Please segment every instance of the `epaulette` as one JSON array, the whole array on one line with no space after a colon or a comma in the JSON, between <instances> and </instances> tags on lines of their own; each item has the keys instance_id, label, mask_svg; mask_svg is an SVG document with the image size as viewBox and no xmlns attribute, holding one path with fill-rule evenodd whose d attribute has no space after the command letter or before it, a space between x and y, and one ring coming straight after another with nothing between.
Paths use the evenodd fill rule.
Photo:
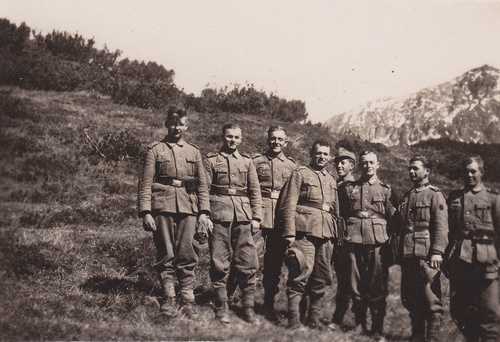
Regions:
<instances>
[{"instance_id":1,"label":"epaulette","mask_svg":"<svg viewBox=\"0 0 500 342\"><path fill-rule=\"evenodd\" d=\"M293 162L295 164L296 164L296 160L291 157L287 156L286 157L286 158Z\"/></svg>"},{"instance_id":2,"label":"epaulette","mask_svg":"<svg viewBox=\"0 0 500 342\"><path fill-rule=\"evenodd\" d=\"M490 188L486 188L487 192L497 195L500 193L495 189Z\"/></svg>"},{"instance_id":3,"label":"epaulette","mask_svg":"<svg viewBox=\"0 0 500 342\"><path fill-rule=\"evenodd\" d=\"M241 154L244 158L245 157L249 159L252 159L251 155L248 155L250 154L240 152L240 156Z\"/></svg>"},{"instance_id":4,"label":"epaulette","mask_svg":"<svg viewBox=\"0 0 500 342\"><path fill-rule=\"evenodd\" d=\"M438 187L433 185L429 185L428 187L430 187L428 188L436 192L441 192L441 191Z\"/></svg>"},{"instance_id":5,"label":"epaulette","mask_svg":"<svg viewBox=\"0 0 500 342\"><path fill-rule=\"evenodd\" d=\"M151 149L160 143L159 141L154 141L156 142L153 142L149 144L148 144L147 148L150 149Z\"/></svg>"},{"instance_id":6,"label":"epaulette","mask_svg":"<svg viewBox=\"0 0 500 342\"><path fill-rule=\"evenodd\" d=\"M185 142L188 144L194 147L199 150L200 148L195 144L189 142Z\"/></svg>"},{"instance_id":7,"label":"epaulette","mask_svg":"<svg viewBox=\"0 0 500 342\"><path fill-rule=\"evenodd\" d=\"M212 158L217 156L219 154L215 152L210 152L206 154L207 159L208 158Z\"/></svg>"},{"instance_id":8,"label":"epaulette","mask_svg":"<svg viewBox=\"0 0 500 342\"><path fill-rule=\"evenodd\" d=\"M388 189L391 189L391 186L382 182L380 182L380 185Z\"/></svg>"},{"instance_id":9,"label":"epaulette","mask_svg":"<svg viewBox=\"0 0 500 342\"><path fill-rule=\"evenodd\" d=\"M255 159L262 156L262 154L260 153L255 153L254 155L253 153L252 159Z\"/></svg>"}]
</instances>

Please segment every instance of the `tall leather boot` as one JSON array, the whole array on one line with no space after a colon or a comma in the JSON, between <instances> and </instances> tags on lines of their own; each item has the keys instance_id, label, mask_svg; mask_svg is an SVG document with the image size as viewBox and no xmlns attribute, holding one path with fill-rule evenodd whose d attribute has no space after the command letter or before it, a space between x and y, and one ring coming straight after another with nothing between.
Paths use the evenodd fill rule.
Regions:
<instances>
[{"instance_id":1,"label":"tall leather boot","mask_svg":"<svg viewBox=\"0 0 500 342\"><path fill-rule=\"evenodd\" d=\"M383 341L387 341L383 335L383 328L385 316L385 302L382 303L378 303L374 304L370 308L372 319L372 331L373 339L380 342Z\"/></svg>"},{"instance_id":2,"label":"tall leather boot","mask_svg":"<svg viewBox=\"0 0 500 342\"><path fill-rule=\"evenodd\" d=\"M425 321L422 317L418 316L411 316L412 334L410 340L412 342L425 342Z\"/></svg>"},{"instance_id":3,"label":"tall leather boot","mask_svg":"<svg viewBox=\"0 0 500 342\"><path fill-rule=\"evenodd\" d=\"M440 314L432 314L428 320L427 321L427 337L426 341L429 342L438 342L442 340L441 338L442 320L442 315Z\"/></svg>"},{"instance_id":4,"label":"tall leather boot","mask_svg":"<svg viewBox=\"0 0 500 342\"><path fill-rule=\"evenodd\" d=\"M288 295L288 327L291 329L296 329L301 327L300 316L299 305L301 301L302 297L302 295L295 293Z\"/></svg>"},{"instance_id":5,"label":"tall leather boot","mask_svg":"<svg viewBox=\"0 0 500 342\"><path fill-rule=\"evenodd\" d=\"M355 318L355 324L356 326L353 331L354 334L365 335L366 335L368 331L367 326L367 306L365 302L355 300L354 302L353 300L353 310Z\"/></svg>"},{"instance_id":6,"label":"tall leather boot","mask_svg":"<svg viewBox=\"0 0 500 342\"><path fill-rule=\"evenodd\" d=\"M274 309L274 295L269 294L266 290L264 297L263 309L265 318L270 321L272 322L276 322L279 320L275 310Z\"/></svg>"},{"instance_id":7,"label":"tall leather boot","mask_svg":"<svg viewBox=\"0 0 500 342\"><path fill-rule=\"evenodd\" d=\"M334 323L338 325L342 325L344 317L348 309L349 305L349 301L347 300L337 300L336 302L336 306L335 311L332 318L332 323Z\"/></svg>"}]
</instances>

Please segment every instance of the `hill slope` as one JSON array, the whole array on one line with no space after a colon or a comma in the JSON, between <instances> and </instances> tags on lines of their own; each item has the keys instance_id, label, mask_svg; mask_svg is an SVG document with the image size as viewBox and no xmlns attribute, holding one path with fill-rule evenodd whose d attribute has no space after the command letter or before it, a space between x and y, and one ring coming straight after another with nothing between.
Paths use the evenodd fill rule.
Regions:
<instances>
[{"instance_id":1,"label":"hill slope","mask_svg":"<svg viewBox=\"0 0 500 342\"><path fill-rule=\"evenodd\" d=\"M462 142L500 143L500 86L498 80L500 76L500 70L487 65L469 71L451 81L432 87L423 89L405 98L389 98L371 102L357 109L336 115L329 119L326 123L335 134L350 132L357 134L362 138L374 142L382 143L389 146L400 144L414 144L420 141L431 139L446 138Z\"/></svg>"}]
</instances>

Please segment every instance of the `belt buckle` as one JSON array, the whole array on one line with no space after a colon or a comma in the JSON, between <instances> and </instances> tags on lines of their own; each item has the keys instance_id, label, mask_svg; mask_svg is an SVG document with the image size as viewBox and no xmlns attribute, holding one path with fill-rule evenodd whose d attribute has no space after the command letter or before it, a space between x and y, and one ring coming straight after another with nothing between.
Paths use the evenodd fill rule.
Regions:
<instances>
[{"instance_id":1,"label":"belt buckle","mask_svg":"<svg viewBox=\"0 0 500 342\"><path fill-rule=\"evenodd\" d=\"M177 179L173 179L172 182L172 186L178 187L182 187L182 180Z\"/></svg>"},{"instance_id":2,"label":"belt buckle","mask_svg":"<svg viewBox=\"0 0 500 342\"><path fill-rule=\"evenodd\" d=\"M231 195L236 195L236 191L237 193L236 189L232 188L228 188L227 191L228 194Z\"/></svg>"},{"instance_id":3,"label":"belt buckle","mask_svg":"<svg viewBox=\"0 0 500 342\"><path fill-rule=\"evenodd\" d=\"M368 211L360 211L360 217L363 218L369 218L370 216Z\"/></svg>"},{"instance_id":4,"label":"belt buckle","mask_svg":"<svg viewBox=\"0 0 500 342\"><path fill-rule=\"evenodd\" d=\"M280 192L278 191L273 190L273 191L270 192L270 198L273 199L278 199L279 197Z\"/></svg>"},{"instance_id":5,"label":"belt buckle","mask_svg":"<svg viewBox=\"0 0 500 342\"><path fill-rule=\"evenodd\" d=\"M322 206L322 210L324 211L328 211L326 212L330 211L330 205L327 203L323 203Z\"/></svg>"}]
</instances>

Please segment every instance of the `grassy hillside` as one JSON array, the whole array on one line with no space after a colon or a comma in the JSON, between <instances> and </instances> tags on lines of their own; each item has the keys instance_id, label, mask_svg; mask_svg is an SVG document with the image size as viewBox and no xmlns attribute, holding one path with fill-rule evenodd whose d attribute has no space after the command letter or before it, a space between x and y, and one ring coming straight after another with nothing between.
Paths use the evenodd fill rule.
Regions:
<instances>
[{"instance_id":1,"label":"grassy hillside","mask_svg":"<svg viewBox=\"0 0 500 342\"><path fill-rule=\"evenodd\" d=\"M36 339L63 340L76 339L80 340L205 339L269 340L369 341L369 337L359 337L341 332L314 331L309 329L293 332L269 323L260 316L258 325L251 326L234 317L235 324L225 327L213 321L209 287L207 250L203 249L198 271L196 292L200 318L193 322L182 317L169 321L160 315L158 301L159 290L155 274L150 265L154 260L154 247L149 234L143 231L135 211L137 175L144 144L163 137L163 113L115 104L107 97L91 92L57 92L31 91L2 87L0 91L0 161L0 201L3 214L0 218L0 275L2 290L0 294L0 340L32 340ZM254 152L264 149L266 123L261 117L230 114L210 114L194 113L190 122L189 140L206 152L218 149L221 125L231 120L240 123L244 130L243 151ZM413 152L404 147L389 150L380 145L373 145L357 141L355 149L372 148L380 152L383 167L381 177L401 192L408 187L405 158ZM399 303L399 270L393 267L386 330L391 340L399 341L409 334L409 319ZM321 136L327 137L327 131L318 125L273 123L287 126L291 140L288 153L305 163L310 142ZM437 184L447 190L459 184L440 174L433 176ZM325 300L324 317L330 318L334 308L332 300L334 293L332 289ZM456 331L447 315L445 328L455 337ZM285 313L286 299L281 291L278 306ZM262 290L259 284L257 311L262 300ZM339 138L328 137L334 144Z\"/></svg>"}]
</instances>

